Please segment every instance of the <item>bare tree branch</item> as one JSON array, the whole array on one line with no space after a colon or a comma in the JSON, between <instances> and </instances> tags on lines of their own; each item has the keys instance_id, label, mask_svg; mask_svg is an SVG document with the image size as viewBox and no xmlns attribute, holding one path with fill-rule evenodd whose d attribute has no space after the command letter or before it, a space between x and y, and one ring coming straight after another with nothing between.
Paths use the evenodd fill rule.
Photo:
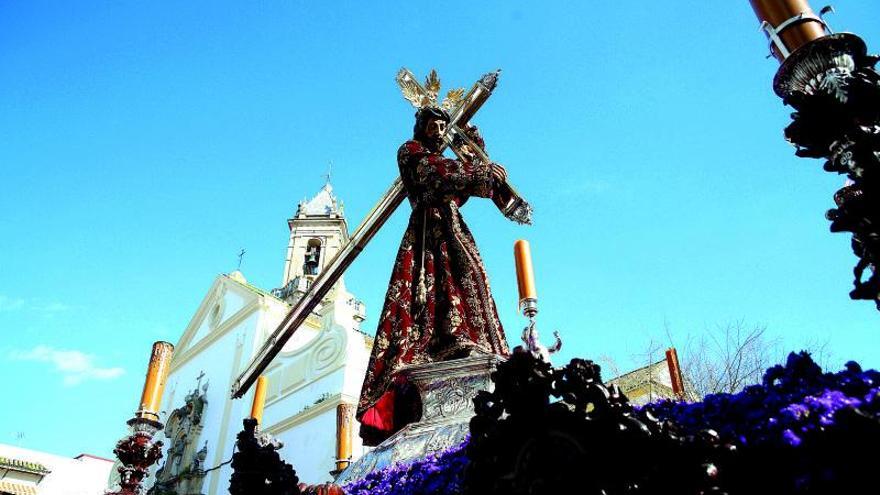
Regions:
<instances>
[{"instance_id":1,"label":"bare tree branch","mask_svg":"<svg viewBox=\"0 0 880 495\"><path fill-rule=\"evenodd\" d=\"M765 369L779 361L781 353L775 340L768 340L765 336L766 328L762 326L748 326L741 320L725 325L720 325L694 339L689 336L683 350L682 371L689 397L697 398L716 393L734 393L751 384L759 383Z\"/></svg>"},{"instance_id":2,"label":"bare tree branch","mask_svg":"<svg viewBox=\"0 0 880 495\"><path fill-rule=\"evenodd\" d=\"M748 325L743 319L729 323L716 325L697 335L688 334L682 346L676 346L669 323L663 322L664 339L649 338L644 352L632 357L647 367L662 359L664 349L668 346L677 347L684 384L685 397L689 400L699 400L709 394L726 393L735 393L750 385L760 383L766 369L785 360L785 355L778 338L768 338L765 325ZM805 347L822 367L826 368L831 357L827 340L823 342L810 341ZM599 359L617 377L623 375L612 358L604 354ZM649 388L648 392L651 400L655 399L653 389ZM649 376L649 387L656 377Z\"/></svg>"}]
</instances>

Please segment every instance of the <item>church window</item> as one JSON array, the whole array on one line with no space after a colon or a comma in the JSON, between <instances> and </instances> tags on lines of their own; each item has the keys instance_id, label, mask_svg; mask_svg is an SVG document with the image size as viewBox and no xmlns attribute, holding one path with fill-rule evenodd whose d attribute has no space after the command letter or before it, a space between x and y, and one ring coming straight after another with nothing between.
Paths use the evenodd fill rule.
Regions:
<instances>
[{"instance_id":1,"label":"church window","mask_svg":"<svg viewBox=\"0 0 880 495\"><path fill-rule=\"evenodd\" d=\"M222 319L223 314L223 310L222 303L218 302L219 303L215 304L210 314L209 321L210 328L215 328L219 324Z\"/></svg>"},{"instance_id":2,"label":"church window","mask_svg":"<svg viewBox=\"0 0 880 495\"><path fill-rule=\"evenodd\" d=\"M304 260L303 271L304 275L317 275L320 260L321 248L321 241L317 239L309 239Z\"/></svg>"}]
</instances>

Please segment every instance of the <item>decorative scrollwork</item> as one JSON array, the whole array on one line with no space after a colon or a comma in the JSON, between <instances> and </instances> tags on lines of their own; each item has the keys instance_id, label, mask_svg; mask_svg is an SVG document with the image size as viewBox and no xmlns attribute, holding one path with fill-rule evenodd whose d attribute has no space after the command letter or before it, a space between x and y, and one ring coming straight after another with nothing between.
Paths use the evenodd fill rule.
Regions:
<instances>
[{"instance_id":1,"label":"decorative scrollwork","mask_svg":"<svg viewBox=\"0 0 880 495\"><path fill-rule=\"evenodd\" d=\"M867 54L864 42L854 34L842 33L820 38L796 51L781 67L774 81L776 92L796 110L785 132L786 138L797 147L796 154L801 157L824 158L826 171L847 176L847 184L834 195L836 207L826 213L832 232L852 232L852 250L859 259L854 269L854 289L849 293L852 299L873 300L880 311L880 275L876 272L880 261L880 160L880 74L873 68L879 58Z\"/></svg>"},{"instance_id":2,"label":"decorative scrollwork","mask_svg":"<svg viewBox=\"0 0 880 495\"><path fill-rule=\"evenodd\" d=\"M147 476L150 467L162 458L162 442L154 439L154 435L162 428L162 424L145 418L134 418L128 422L131 429L131 434L117 443L114 451L121 464L117 469L120 477L118 491L108 491L106 495L135 495L141 493L141 486L143 481Z\"/></svg>"},{"instance_id":3,"label":"decorative scrollwork","mask_svg":"<svg viewBox=\"0 0 880 495\"><path fill-rule=\"evenodd\" d=\"M471 437L467 452L470 463L466 469L464 494L493 494L568 493L577 486L577 493L596 494L629 493L719 493L715 476L696 477L683 474L688 470L724 455L725 449L709 431L702 437L681 438L674 433L674 425L658 421L645 412L636 411L616 386L607 387L602 383L599 366L591 361L575 359L563 368L557 368L522 348L517 348L507 362L499 364L492 376L495 386L494 392L480 392L474 401L476 413L470 423Z\"/></svg>"},{"instance_id":4,"label":"decorative scrollwork","mask_svg":"<svg viewBox=\"0 0 880 495\"><path fill-rule=\"evenodd\" d=\"M454 417L463 413L469 413L471 404L473 398L484 383L480 376L473 377L459 377L432 384L423 393L424 411L422 421L429 420Z\"/></svg>"}]
</instances>

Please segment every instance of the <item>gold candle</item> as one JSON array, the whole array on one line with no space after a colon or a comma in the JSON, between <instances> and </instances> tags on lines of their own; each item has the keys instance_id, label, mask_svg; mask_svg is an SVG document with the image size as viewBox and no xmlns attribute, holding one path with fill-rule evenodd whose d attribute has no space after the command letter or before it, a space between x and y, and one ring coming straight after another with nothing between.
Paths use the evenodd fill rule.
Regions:
<instances>
[{"instance_id":1,"label":"gold candle","mask_svg":"<svg viewBox=\"0 0 880 495\"><path fill-rule=\"evenodd\" d=\"M534 316L537 312L537 296L534 277L534 272L531 257L529 242L521 239L516 241L514 245L514 250L519 296L519 302L520 310L528 317Z\"/></svg>"},{"instance_id":2,"label":"gold candle","mask_svg":"<svg viewBox=\"0 0 880 495\"><path fill-rule=\"evenodd\" d=\"M336 470L340 472L349 466L352 455L352 432L355 409L354 404L340 403L337 407L337 451Z\"/></svg>"},{"instance_id":3,"label":"gold candle","mask_svg":"<svg viewBox=\"0 0 880 495\"><path fill-rule=\"evenodd\" d=\"M750 0L751 5L759 20L768 23L770 27L777 30L777 35L789 53L793 52L798 48L809 42L826 35L825 27L817 19L816 15L806 0ZM781 62L785 60L785 56L774 43L771 50L774 56ZM782 29L782 31L778 31L781 25L801 14L805 15L803 19L793 21Z\"/></svg>"},{"instance_id":4,"label":"gold candle","mask_svg":"<svg viewBox=\"0 0 880 495\"><path fill-rule=\"evenodd\" d=\"M262 419L264 408L268 381L266 376L260 375L256 384L250 416L257 420L258 424L262 423Z\"/></svg>"},{"instance_id":5,"label":"gold candle","mask_svg":"<svg viewBox=\"0 0 880 495\"><path fill-rule=\"evenodd\" d=\"M157 421L159 420L158 414L166 381L170 368L170 364L174 346L168 342L158 341L153 344L139 407L135 414L136 417Z\"/></svg>"}]
</instances>

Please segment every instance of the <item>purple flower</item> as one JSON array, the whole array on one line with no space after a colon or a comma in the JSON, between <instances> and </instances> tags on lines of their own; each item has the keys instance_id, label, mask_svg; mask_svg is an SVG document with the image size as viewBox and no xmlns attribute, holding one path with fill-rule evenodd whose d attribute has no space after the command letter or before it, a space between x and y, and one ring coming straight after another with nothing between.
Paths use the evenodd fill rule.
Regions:
<instances>
[{"instance_id":1,"label":"purple flower","mask_svg":"<svg viewBox=\"0 0 880 495\"><path fill-rule=\"evenodd\" d=\"M807 417L810 412L809 408L802 404L797 403L789 405L781 410L782 416L787 419L796 421Z\"/></svg>"},{"instance_id":2,"label":"purple flower","mask_svg":"<svg viewBox=\"0 0 880 495\"><path fill-rule=\"evenodd\" d=\"M800 437L798 437L791 429L787 429L783 431L783 437L788 444L794 447L796 447L800 445L802 441Z\"/></svg>"},{"instance_id":3,"label":"purple flower","mask_svg":"<svg viewBox=\"0 0 880 495\"><path fill-rule=\"evenodd\" d=\"M880 389L873 386L880 381L880 373L873 370L863 371L857 363L849 362L843 371L836 373L823 373L806 352L790 354L784 366L778 365L767 370L762 384L750 386L737 394L715 394L706 396L701 403L676 403L662 401L644 406L642 410L661 420L669 420L676 423L688 433L695 434L704 429L713 429L719 432L725 441L745 445L771 444L776 445L799 445L804 434L823 430L834 425L837 414L842 409L865 407L880 408Z\"/></svg>"},{"instance_id":4,"label":"purple flower","mask_svg":"<svg viewBox=\"0 0 880 495\"><path fill-rule=\"evenodd\" d=\"M446 450L409 463L397 464L381 471L370 473L362 479L348 484L342 487L348 495L412 495L454 493L459 493L467 461L465 450L467 440L461 444Z\"/></svg>"}]
</instances>

